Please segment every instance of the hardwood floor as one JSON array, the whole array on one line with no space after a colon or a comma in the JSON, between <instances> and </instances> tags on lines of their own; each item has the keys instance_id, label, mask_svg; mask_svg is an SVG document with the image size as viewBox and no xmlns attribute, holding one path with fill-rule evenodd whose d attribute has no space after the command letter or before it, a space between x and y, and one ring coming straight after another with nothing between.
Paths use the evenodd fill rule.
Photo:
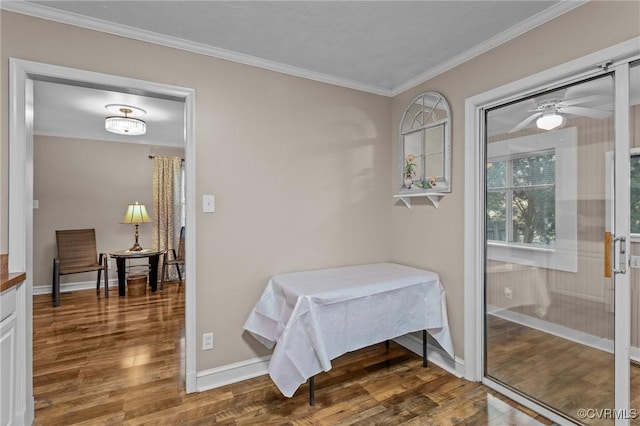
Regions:
<instances>
[{"instance_id":1,"label":"hardwood floor","mask_svg":"<svg viewBox=\"0 0 640 426\"><path fill-rule=\"evenodd\" d=\"M591 425L612 425L614 420L610 417L580 418L581 409L592 409L605 410L614 408L614 357L612 353L590 347L500 318L489 316L488 325L488 357L487 370L489 375L502 382L514 387L548 405L572 416L578 421ZM640 413L640 368L632 363L631 374L631 401L630 406L634 413ZM640 418L630 418L630 424L640 426Z\"/></svg>"},{"instance_id":2,"label":"hardwood floor","mask_svg":"<svg viewBox=\"0 0 640 426\"><path fill-rule=\"evenodd\" d=\"M333 362L334 369L316 377L316 406L308 406L308 387L304 384L292 398L283 397L267 375L201 393L184 394L184 285L167 284L164 291L120 299L114 291L109 299L97 299L93 290L62 294L60 308L52 308L50 295L34 296L34 391L36 407L35 425L131 425L158 424L201 425L205 424L316 425L534 425L551 423L480 384L459 379L431 363L428 368L422 368L421 358L392 342L388 350L380 344L344 355Z\"/></svg>"}]
</instances>

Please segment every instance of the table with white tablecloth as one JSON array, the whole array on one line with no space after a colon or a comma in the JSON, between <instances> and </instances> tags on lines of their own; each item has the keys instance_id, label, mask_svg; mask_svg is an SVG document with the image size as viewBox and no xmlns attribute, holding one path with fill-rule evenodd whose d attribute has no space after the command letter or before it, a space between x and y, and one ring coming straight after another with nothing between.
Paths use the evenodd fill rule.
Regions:
<instances>
[{"instance_id":1,"label":"table with white tablecloth","mask_svg":"<svg viewBox=\"0 0 640 426\"><path fill-rule=\"evenodd\" d=\"M245 323L244 328L269 349L275 346L269 365L269 374L284 396L291 397L301 384L318 373L331 370L331 360L345 353L412 332L426 330L453 359L454 352L448 322L444 290L436 273L393 263L379 263L281 274L272 277Z\"/></svg>"}]
</instances>

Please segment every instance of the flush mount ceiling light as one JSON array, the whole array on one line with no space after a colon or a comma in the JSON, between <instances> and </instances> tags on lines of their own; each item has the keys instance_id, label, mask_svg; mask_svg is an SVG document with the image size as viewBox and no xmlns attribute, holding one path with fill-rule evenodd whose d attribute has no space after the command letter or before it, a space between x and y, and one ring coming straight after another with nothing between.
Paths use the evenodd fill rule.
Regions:
<instances>
[{"instance_id":1,"label":"flush mount ceiling light","mask_svg":"<svg viewBox=\"0 0 640 426\"><path fill-rule=\"evenodd\" d=\"M105 129L110 132L122 135L130 135L128 136L142 135L146 133L146 124L143 120L129 115L143 115L147 113L142 109L131 106L125 105L109 104L104 107L109 111L115 113L120 113L125 116L109 116L105 118Z\"/></svg>"}]
</instances>

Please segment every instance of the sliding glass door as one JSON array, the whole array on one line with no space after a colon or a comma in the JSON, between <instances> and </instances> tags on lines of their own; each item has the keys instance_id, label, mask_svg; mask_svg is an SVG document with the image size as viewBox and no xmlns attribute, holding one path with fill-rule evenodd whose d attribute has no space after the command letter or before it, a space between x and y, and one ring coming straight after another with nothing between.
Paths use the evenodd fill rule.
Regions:
<instances>
[{"instance_id":1,"label":"sliding glass door","mask_svg":"<svg viewBox=\"0 0 640 426\"><path fill-rule=\"evenodd\" d=\"M636 62L630 69L629 87L630 99L629 116L631 132L630 143L631 147L630 170L630 249L631 253L630 286L630 355L631 359L630 366L630 409L635 418L632 424L640 424L640 269L636 269L638 265L636 256L640 256L640 62Z\"/></svg>"},{"instance_id":2,"label":"sliding glass door","mask_svg":"<svg viewBox=\"0 0 640 426\"><path fill-rule=\"evenodd\" d=\"M621 106L629 110L629 67L625 64L593 76L484 109L486 166L485 179L485 377L578 424L627 424L634 413L629 405L629 276L628 272L629 226L629 137L621 129L628 120Z\"/></svg>"}]
</instances>

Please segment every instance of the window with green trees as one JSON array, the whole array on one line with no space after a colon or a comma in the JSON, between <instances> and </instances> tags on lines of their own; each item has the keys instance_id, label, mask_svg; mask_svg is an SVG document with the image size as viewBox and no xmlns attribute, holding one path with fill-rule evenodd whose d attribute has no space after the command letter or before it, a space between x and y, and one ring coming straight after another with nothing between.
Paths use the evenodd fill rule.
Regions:
<instances>
[{"instance_id":1,"label":"window with green trees","mask_svg":"<svg viewBox=\"0 0 640 426\"><path fill-rule=\"evenodd\" d=\"M636 155L632 155L630 161L630 233L635 234L640 234L640 154Z\"/></svg>"},{"instance_id":2,"label":"window with green trees","mask_svg":"<svg viewBox=\"0 0 640 426\"><path fill-rule=\"evenodd\" d=\"M487 192L486 196L487 210L486 224L487 228L487 239L500 242L548 247L555 246L556 233L555 228L555 152L551 150L541 152L529 153L519 156L512 156L505 158L492 158L487 163Z\"/></svg>"}]
</instances>

